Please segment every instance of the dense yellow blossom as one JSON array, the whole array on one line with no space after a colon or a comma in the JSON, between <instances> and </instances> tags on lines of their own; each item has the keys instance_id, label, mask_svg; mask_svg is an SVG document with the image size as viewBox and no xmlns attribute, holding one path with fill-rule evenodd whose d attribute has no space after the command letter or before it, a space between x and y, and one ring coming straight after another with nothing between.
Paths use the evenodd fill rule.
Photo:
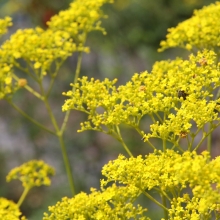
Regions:
<instances>
[{"instance_id":1,"label":"dense yellow blossom","mask_svg":"<svg viewBox=\"0 0 220 220\"><path fill-rule=\"evenodd\" d=\"M7 32L7 28L11 26L12 26L12 19L9 17L5 17L4 19L0 19L0 36L6 33Z\"/></svg>"},{"instance_id":2,"label":"dense yellow blossom","mask_svg":"<svg viewBox=\"0 0 220 220\"><path fill-rule=\"evenodd\" d=\"M87 33L88 33L94 30L100 30L104 32L104 28L100 27L101 22L100 19L104 17L106 17L102 11L101 9L102 5L106 4L107 3L113 3L113 0L75 0L72 4L71 2L69 9L60 12L59 14L52 17L51 21L48 22L48 25L51 30L64 30L69 33L77 42L84 42Z\"/></svg>"},{"instance_id":3,"label":"dense yellow blossom","mask_svg":"<svg viewBox=\"0 0 220 220\"><path fill-rule=\"evenodd\" d=\"M62 108L64 111L72 109L78 110L88 114L88 120L81 124L81 131L90 129L110 132L115 125L126 124L135 128L139 127L140 120L144 115L148 115L152 117L151 133L144 135L145 140L151 137L157 137L173 141L177 140L179 136L183 137L190 133L192 124L196 124L198 129L202 129L207 122L219 121L218 110L219 99L213 97L214 92L220 85L220 74L219 67L216 63L216 54L212 51L198 52L197 56L190 55L188 60L177 59L172 61L164 61L156 62L153 67L151 73L145 71L139 74L135 73L131 80L124 85L118 87L114 86L117 80L110 81L108 78L103 81L96 80L85 77L81 78L74 86L74 92L70 91L63 94L69 97L65 102ZM162 112L164 116L160 116Z\"/></svg>"},{"instance_id":4,"label":"dense yellow blossom","mask_svg":"<svg viewBox=\"0 0 220 220\"><path fill-rule=\"evenodd\" d=\"M53 31L49 29L45 31L39 27L34 29L29 29L19 30L14 34L3 44L0 51L0 55L2 62L9 62L13 65L17 59L23 58L27 63L27 64L32 65L35 70L41 68L40 74L43 72L47 72L51 66L52 62L59 59L64 60L74 52L81 49L72 40L69 33L62 31Z\"/></svg>"},{"instance_id":5,"label":"dense yellow blossom","mask_svg":"<svg viewBox=\"0 0 220 220\"><path fill-rule=\"evenodd\" d=\"M4 198L0 198L0 219L5 220L23 220L27 219L23 216L21 218L22 213L20 211L18 206L12 201L8 200Z\"/></svg>"},{"instance_id":6,"label":"dense yellow blossom","mask_svg":"<svg viewBox=\"0 0 220 220\"><path fill-rule=\"evenodd\" d=\"M91 189L91 193L87 195L87 194L82 192L78 194L72 198L68 198L64 197L61 202L59 202L54 206L50 206L49 209L50 214L45 213L43 220L54 220L58 219L67 220L71 219L78 220L84 220L89 219L100 220L107 219L111 220L130 219L148 220L149 218L144 216L144 214L147 210L138 205L137 206L133 204L135 200L140 194L140 190L133 186L119 187L114 184L103 191L97 191L95 188Z\"/></svg>"},{"instance_id":7,"label":"dense yellow blossom","mask_svg":"<svg viewBox=\"0 0 220 220\"><path fill-rule=\"evenodd\" d=\"M208 49L215 49L218 53L220 52L219 48L220 44L220 19L219 21L220 13L220 1L215 3L204 7L200 10L194 10L194 14L191 18L184 21L178 24L177 27L168 29L168 33L166 37L166 41L162 41L160 44L161 48L158 51L162 51L168 48L175 47L180 47L184 48L188 50L192 50L193 48L200 49L200 50L205 48Z\"/></svg>"},{"instance_id":8,"label":"dense yellow blossom","mask_svg":"<svg viewBox=\"0 0 220 220\"><path fill-rule=\"evenodd\" d=\"M220 184L220 156L210 161L210 156L208 152L204 152L200 155L197 155L195 151L191 152L186 151L183 155L168 149L166 152L156 151L152 154L150 154L144 158L142 156L127 158L121 155L115 160L110 162L103 167L102 172L106 179L101 181L102 188L114 182L125 185L137 187L139 189L143 192L150 190L154 188L162 192L172 195L169 211L170 219L181 219L180 216L183 219L202 219L198 217L209 215L211 211L215 211L219 210L220 196L219 192ZM184 193L183 189L188 189L189 194Z\"/></svg>"},{"instance_id":9,"label":"dense yellow blossom","mask_svg":"<svg viewBox=\"0 0 220 220\"><path fill-rule=\"evenodd\" d=\"M5 98L6 95L14 93L19 87L12 79L14 73L13 68L18 68L29 75L38 82L49 72L51 76L55 77L55 75L51 74L51 69L52 65L56 66L56 72L58 71L61 64L70 56L75 52L81 51L85 52L89 52L89 48L85 46L86 37L89 32L96 30L104 32L104 29L100 27L101 21L99 20L105 16L101 9L102 5L106 3L112 3L112 0L78 0L71 3L70 8L61 12L50 19L52 20L48 22L48 27L45 31L41 28L37 27L33 29L19 29L6 41L2 45L0 49L0 82L1 86L0 93L0 99ZM8 26L12 26L11 18L7 17L5 19L0 20L0 35L6 32ZM25 61L23 63L19 62L21 60Z\"/></svg>"},{"instance_id":10,"label":"dense yellow blossom","mask_svg":"<svg viewBox=\"0 0 220 220\"><path fill-rule=\"evenodd\" d=\"M50 185L51 181L49 177L49 176L54 175L55 172L53 168L45 163L45 162L36 160L32 160L20 166L15 168L10 171L6 178L7 182L9 182L14 179L17 179L21 181L24 188L28 188L29 189L36 186L37 187L41 186L42 185L46 185L46 186Z\"/></svg>"}]
</instances>

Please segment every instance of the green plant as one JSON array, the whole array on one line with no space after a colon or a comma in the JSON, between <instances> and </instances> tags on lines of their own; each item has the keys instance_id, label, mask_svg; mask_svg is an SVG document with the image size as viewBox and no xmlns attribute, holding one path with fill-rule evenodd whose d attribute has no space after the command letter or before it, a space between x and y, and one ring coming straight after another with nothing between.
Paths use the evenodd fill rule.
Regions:
<instances>
[{"instance_id":1,"label":"green plant","mask_svg":"<svg viewBox=\"0 0 220 220\"><path fill-rule=\"evenodd\" d=\"M211 139L212 132L220 125L219 113L220 109L219 28L219 19L220 3L213 4L195 12L191 18L181 23L175 28L170 29L166 41L162 41L160 51L172 47L182 47L193 52L188 59L179 58L157 62L153 66L151 72L135 73L131 79L124 85L116 86L117 80L106 79L102 81L79 76L82 56L82 52L88 52L85 43L88 32L95 30L103 30L97 22L103 15L99 9L106 1L85 0L84 2L74 1L69 9L52 18L46 31L39 28L19 31L3 44L0 51L1 61L1 98L5 99L23 115L45 130L56 135L59 139L70 184L73 194L75 194L72 178L63 140L63 134L71 109L87 113L87 120L81 123L80 132L87 130L94 130L110 135L120 142L128 156L119 155L118 159L109 162L103 167L102 173L106 178L101 180L101 190L91 189L91 194L80 193L71 198L64 198L54 206L49 207L49 213L44 213L43 220L68 219L150 219L147 215L147 208L135 203L141 195L157 204L164 212L164 219L203 219L220 218L219 211L220 198L219 189L220 185L219 156L212 160L211 155L212 146ZM66 113L62 126L58 126L50 107L48 98L59 69L64 60L75 51L80 52L75 75L71 90L63 93L67 98L62 108ZM44 102L54 127L55 132L46 128L13 104L12 94L22 87ZM150 155L134 157L121 134L121 129L124 124L134 129L153 151ZM19 178L23 183L24 193L17 205L19 207L31 187L49 183L47 179L35 179L34 167L26 164L21 168L13 169L6 179ZM40 93L30 87L26 79L19 79L13 71L15 67L27 73L40 87ZM145 115L152 119L147 132L141 123ZM49 89L45 92L42 81L48 74L51 78ZM1 24L2 33L6 32L6 27L12 24L7 17ZM202 143L207 139L207 149L201 153L197 153ZM161 139L162 150L151 141L155 138ZM47 172L43 172L43 177L53 173L52 168L47 168ZM23 66L17 60L22 58L27 65ZM152 189L161 197L160 201L153 193ZM52 64L55 64L55 72L51 72ZM40 175L42 175L41 169L36 168ZM20 45L25 43L25 47L21 49Z\"/></svg>"}]
</instances>

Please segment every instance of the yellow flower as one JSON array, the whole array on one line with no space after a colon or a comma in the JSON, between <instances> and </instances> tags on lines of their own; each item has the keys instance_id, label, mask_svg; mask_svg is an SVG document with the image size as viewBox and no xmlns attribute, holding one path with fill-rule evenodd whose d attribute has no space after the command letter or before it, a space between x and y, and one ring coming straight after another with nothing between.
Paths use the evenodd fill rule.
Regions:
<instances>
[{"instance_id":1,"label":"yellow flower","mask_svg":"<svg viewBox=\"0 0 220 220\"><path fill-rule=\"evenodd\" d=\"M4 198L0 198L0 219L5 220L25 220L27 219L23 216L20 215L22 215L21 211L20 211L18 206L12 201L8 200Z\"/></svg>"},{"instance_id":2,"label":"yellow flower","mask_svg":"<svg viewBox=\"0 0 220 220\"><path fill-rule=\"evenodd\" d=\"M71 219L79 220L86 219L95 219L99 220L106 219L135 219L150 220L144 214L147 210L138 205L137 206L132 203L137 198L139 191L136 187L129 186L125 187L121 186L117 186L114 184L103 191L98 191L94 189L91 189L91 193L87 195L86 193L80 193L71 199L64 197L61 202L59 202L54 206L50 206L49 209L50 214L44 213L43 220L47 220L60 219L64 220Z\"/></svg>"},{"instance_id":3,"label":"yellow flower","mask_svg":"<svg viewBox=\"0 0 220 220\"><path fill-rule=\"evenodd\" d=\"M202 49L212 49L214 50L220 46L220 28L219 30L220 23L219 19L220 15L220 2L217 2L208 6L204 6L201 10L195 10L193 16L189 19L180 23L174 28L168 29L168 33L165 40L160 43L161 48L157 51L162 51L168 48L175 47L179 47L184 48L188 50L192 50L194 48L201 50ZM218 51L219 53L219 48Z\"/></svg>"},{"instance_id":4,"label":"yellow flower","mask_svg":"<svg viewBox=\"0 0 220 220\"><path fill-rule=\"evenodd\" d=\"M15 168L10 171L6 178L7 182L9 182L14 179L18 179L21 181L24 188L29 188L29 189L35 186L40 187L38 186L45 185L49 186L51 182L49 176L54 175L55 172L53 168L42 161L32 160L20 166Z\"/></svg>"},{"instance_id":5,"label":"yellow flower","mask_svg":"<svg viewBox=\"0 0 220 220\"><path fill-rule=\"evenodd\" d=\"M9 17L5 17L4 19L0 19L0 36L6 33L7 32L7 28L11 26L12 26L12 21L11 23L12 19Z\"/></svg>"},{"instance_id":6,"label":"yellow flower","mask_svg":"<svg viewBox=\"0 0 220 220\"><path fill-rule=\"evenodd\" d=\"M62 108L65 111L73 109L85 112L88 116L87 120L81 124L81 131L88 130L93 130L111 133L115 133L113 129L115 125L125 124L138 129L141 120L145 115L149 115L152 119L150 126L150 133L143 136L146 142L149 138L157 137L171 142L176 144L180 141L180 137L190 136L192 131L192 125L195 124L198 130L202 129L207 123L215 121L217 124L220 120L220 118L217 112L219 100L213 100L213 92L220 87L219 79L220 75L219 67L216 63L216 54L212 51L205 50L202 52L198 52L197 55L190 55L189 59L185 60L178 58L172 61L161 61L154 64L150 74L146 71L139 74L134 74L130 81L125 84L118 87L115 86L116 80L112 80L106 79L102 81L92 79L90 80L86 77L79 79L77 83L73 85L74 92L70 91L64 94L68 97Z\"/></svg>"}]
</instances>

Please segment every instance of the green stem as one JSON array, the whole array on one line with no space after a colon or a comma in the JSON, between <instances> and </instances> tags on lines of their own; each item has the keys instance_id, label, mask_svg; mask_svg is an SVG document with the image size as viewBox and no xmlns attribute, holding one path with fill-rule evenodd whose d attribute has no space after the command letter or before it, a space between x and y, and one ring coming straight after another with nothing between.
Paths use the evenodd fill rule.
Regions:
<instances>
[{"instance_id":1,"label":"green stem","mask_svg":"<svg viewBox=\"0 0 220 220\"><path fill-rule=\"evenodd\" d=\"M138 133L143 137L143 131L142 133L138 126L133 126ZM148 140L144 141L147 142L149 145L153 150L156 150L156 147ZM143 138L142 139L143 141Z\"/></svg>"},{"instance_id":2,"label":"green stem","mask_svg":"<svg viewBox=\"0 0 220 220\"><path fill-rule=\"evenodd\" d=\"M75 75L73 83L74 84L76 83L79 77L80 71L81 70L82 56L82 54L84 53L80 52L78 57L76 71L75 70ZM70 114L70 110L68 110L65 115L64 118L61 128L61 133L63 133L65 131L67 122ZM74 92L75 88L74 86L72 89L72 92Z\"/></svg>"},{"instance_id":3,"label":"green stem","mask_svg":"<svg viewBox=\"0 0 220 220\"><path fill-rule=\"evenodd\" d=\"M154 114L158 117L158 118L161 123L163 122L163 121L159 114L157 113ZM164 112L164 114L165 114L165 113Z\"/></svg>"},{"instance_id":4,"label":"green stem","mask_svg":"<svg viewBox=\"0 0 220 220\"><path fill-rule=\"evenodd\" d=\"M65 167L66 169L67 174L70 187L73 197L76 193L74 183L74 181L71 168L69 160L67 153L66 148L64 143L62 134L61 134L58 136L61 148L63 158Z\"/></svg>"},{"instance_id":5,"label":"green stem","mask_svg":"<svg viewBox=\"0 0 220 220\"><path fill-rule=\"evenodd\" d=\"M18 207L20 207L27 195L30 189L31 188L26 187L25 189L24 187L24 190L17 204Z\"/></svg>"},{"instance_id":6,"label":"green stem","mask_svg":"<svg viewBox=\"0 0 220 220\"><path fill-rule=\"evenodd\" d=\"M164 207L167 207L166 197L163 195L162 196L162 202ZM168 213L167 209L163 209L164 213L164 218L167 220L168 220Z\"/></svg>"},{"instance_id":7,"label":"green stem","mask_svg":"<svg viewBox=\"0 0 220 220\"><path fill-rule=\"evenodd\" d=\"M56 120L54 116L50 106L46 98L44 101L44 103L45 105L49 115L52 123L56 131L56 134L59 140L63 157L65 168L67 173L68 179L70 186L71 191L73 196L75 195L74 182L73 176L71 170L70 164L66 149L63 139L63 134L59 128Z\"/></svg>"},{"instance_id":8,"label":"green stem","mask_svg":"<svg viewBox=\"0 0 220 220\"><path fill-rule=\"evenodd\" d=\"M208 135L207 140L207 150L211 155L211 151L212 137L212 132ZM208 126L209 128L210 131L212 129L212 125L210 122Z\"/></svg>"},{"instance_id":9,"label":"green stem","mask_svg":"<svg viewBox=\"0 0 220 220\"><path fill-rule=\"evenodd\" d=\"M123 146L126 151L129 155L130 157L134 157L133 156L129 149L123 140L122 136L121 135L120 130L118 126L116 126L117 133L119 138L118 139L118 140Z\"/></svg>"},{"instance_id":10,"label":"green stem","mask_svg":"<svg viewBox=\"0 0 220 220\"><path fill-rule=\"evenodd\" d=\"M166 150L166 139L163 139L163 152L167 151Z\"/></svg>"},{"instance_id":11,"label":"green stem","mask_svg":"<svg viewBox=\"0 0 220 220\"><path fill-rule=\"evenodd\" d=\"M32 118L23 111L16 105L12 102L10 100L6 99L7 102L17 111L23 116L33 123L34 124L41 128L42 129L54 135L55 135L57 134L53 131L52 131L44 126L44 125L41 124Z\"/></svg>"},{"instance_id":12,"label":"green stem","mask_svg":"<svg viewBox=\"0 0 220 220\"><path fill-rule=\"evenodd\" d=\"M144 141L146 142L150 145L148 146L151 146L153 150L156 150L156 147L148 140Z\"/></svg>"},{"instance_id":13,"label":"green stem","mask_svg":"<svg viewBox=\"0 0 220 220\"><path fill-rule=\"evenodd\" d=\"M50 82L50 84L48 90L46 94L46 97L49 97L50 94L54 84L56 78L59 70L63 63L64 63L65 59L61 60L61 62L56 61L56 68L53 74L51 74L51 78L52 78Z\"/></svg>"},{"instance_id":14,"label":"green stem","mask_svg":"<svg viewBox=\"0 0 220 220\"><path fill-rule=\"evenodd\" d=\"M41 100L45 99L38 93L37 92L27 85L26 85L23 87L35 96ZM11 76L18 82L20 79L14 74Z\"/></svg>"},{"instance_id":15,"label":"green stem","mask_svg":"<svg viewBox=\"0 0 220 220\"><path fill-rule=\"evenodd\" d=\"M149 194L145 191L143 190L142 189L142 193L148 198L162 208L168 212L168 210L165 206L160 203Z\"/></svg>"},{"instance_id":16,"label":"green stem","mask_svg":"<svg viewBox=\"0 0 220 220\"><path fill-rule=\"evenodd\" d=\"M38 79L30 73L29 69L27 67L25 68L20 66L20 64L15 61L14 60L14 65L20 70L24 72L29 76L35 81L38 81Z\"/></svg>"},{"instance_id":17,"label":"green stem","mask_svg":"<svg viewBox=\"0 0 220 220\"><path fill-rule=\"evenodd\" d=\"M194 150L196 151L200 146L207 136L211 134L215 128L219 126L220 124L220 122L216 124L214 129L212 126L212 129L209 130L206 134L207 135L203 135L202 139L200 141L197 145Z\"/></svg>"},{"instance_id":18,"label":"green stem","mask_svg":"<svg viewBox=\"0 0 220 220\"><path fill-rule=\"evenodd\" d=\"M79 77L80 71L81 70L82 56L82 54L84 53L80 52L78 58L76 70L74 79L74 83L76 83Z\"/></svg>"}]
</instances>

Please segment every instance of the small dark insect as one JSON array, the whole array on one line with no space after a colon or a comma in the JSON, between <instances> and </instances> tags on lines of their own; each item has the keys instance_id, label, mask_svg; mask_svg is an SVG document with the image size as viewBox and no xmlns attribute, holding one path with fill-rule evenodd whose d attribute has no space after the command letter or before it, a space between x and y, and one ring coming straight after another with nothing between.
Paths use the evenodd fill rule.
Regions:
<instances>
[{"instance_id":1,"label":"small dark insect","mask_svg":"<svg viewBox=\"0 0 220 220\"><path fill-rule=\"evenodd\" d=\"M199 64L202 66L206 66L207 65L207 61L204 57L199 60Z\"/></svg>"},{"instance_id":2,"label":"small dark insect","mask_svg":"<svg viewBox=\"0 0 220 220\"><path fill-rule=\"evenodd\" d=\"M186 131L181 131L179 135L180 135L181 138L186 138L188 134Z\"/></svg>"},{"instance_id":3,"label":"small dark insect","mask_svg":"<svg viewBox=\"0 0 220 220\"><path fill-rule=\"evenodd\" d=\"M182 97L185 101L187 96L188 96L187 92L186 94L184 90L179 90L177 91L178 93L178 98L181 98Z\"/></svg>"}]
</instances>

